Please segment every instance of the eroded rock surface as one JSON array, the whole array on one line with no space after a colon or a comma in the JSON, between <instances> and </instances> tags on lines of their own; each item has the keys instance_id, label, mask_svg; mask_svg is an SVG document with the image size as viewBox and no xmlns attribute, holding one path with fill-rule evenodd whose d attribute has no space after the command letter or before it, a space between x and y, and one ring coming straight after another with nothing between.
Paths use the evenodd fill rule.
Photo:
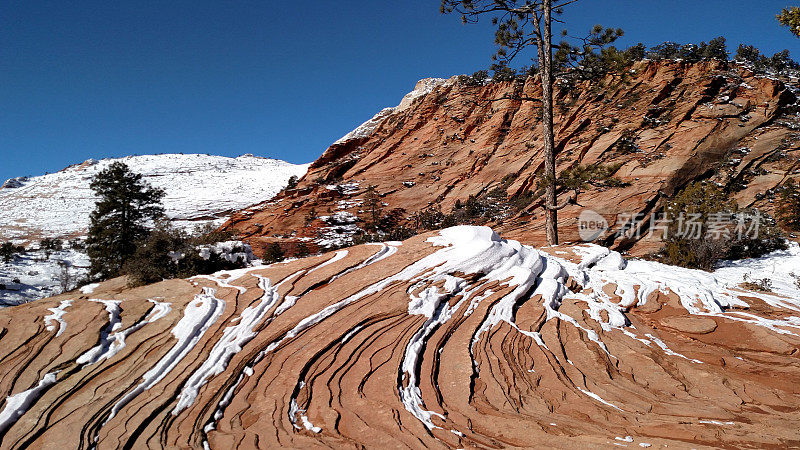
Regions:
<instances>
[{"instance_id":1,"label":"eroded rock surface","mask_svg":"<svg viewBox=\"0 0 800 450\"><path fill-rule=\"evenodd\" d=\"M106 281L89 294L67 295L0 310L0 447L5 448L305 448L337 447L412 448L608 447L612 443L660 447L787 447L799 445L797 430L800 424L799 291L789 271L800 262L800 246L711 274L623 258L605 248L591 245L548 248L546 252L502 239L487 227L457 227L399 242L365 245L289 262L126 290L123 280ZM773 266L771 293L746 291L737 287L744 273Z\"/></svg>"},{"instance_id":2,"label":"eroded rock surface","mask_svg":"<svg viewBox=\"0 0 800 450\"><path fill-rule=\"evenodd\" d=\"M558 172L579 164L621 165L614 175L628 185L619 187L591 189L559 214L561 241L578 241L577 217L584 208L595 210L608 220L612 230L603 236L603 244L639 255L658 249L659 242L645 239L632 241L612 236L632 214L640 214L644 222L663 206L664 200L693 180L709 180L731 189L739 206L756 206L768 212L774 211L775 187L798 174L799 122L792 106L796 101L795 88L780 81L755 75L743 66L717 62L686 63L670 61L644 62L636 64L630 74L569 86L559 82L556 87L556 144ZM364 219L363 196L366 186L375 185L387 211L398 208L406 219L418 211L437 206L448 213L455 203L502 186L513 198L535 190L544 163L538 103L509 98L522 94L536 98L540 89L533 77L526 84L494 83L484 86L466 86L452 80L425 80L396 108L389 108L331 146L311 167L296 189L285 191L269 202L251 207L231 217L226 226L246 236L258 253L270 241L309 239L323 246L347 243L359 224L346 227L317 219L335 212L349 212ZM503 234L532 245L545 242L540 198L520 210L509 211L509 217L491 225Z\"/></svg>"}]
</instances>

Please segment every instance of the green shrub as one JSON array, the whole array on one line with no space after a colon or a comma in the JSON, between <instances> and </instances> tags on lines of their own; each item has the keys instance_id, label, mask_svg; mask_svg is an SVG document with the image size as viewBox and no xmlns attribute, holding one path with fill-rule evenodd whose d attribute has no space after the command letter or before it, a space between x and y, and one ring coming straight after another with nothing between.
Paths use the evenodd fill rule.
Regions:
<instances>
[{"instance_id":1,"label":"green shrub","mask_svg":"<svg viewBox=\"0 0 800 450\"><path fill-rule=\"evenodd\" d=\"M309 255L310 251L307 244L306 243L301 241L297 244L296 249L296 256L299 258L303 258Z\"/></svg>"},{"instance_id":2,"label":"green shrub","mask_svg":"<svg viewBox=\"0 0 800 450\"><path fill-rule=\"evenodd\" d=\"M708 43L702 42L698 45L692 44L686 44L684 45L673 42L666 42L653 47L647 52L647 58L654 60L671 60L680 59L689 62L696 62L706 59L715 59L727 61L728 55L726 44L726 39L723 37L717 37Z\"/></svg>"},{"instance_id":3,"label":"green shrub","mask_svg":"<svg viewBox=\"0 0 800 450\"><path fill-rule=\"evenodd\" d=\"M634 129L628 129L623 131L620 137L616 142L615 146L618 151L623 154L627 154L636 153L640 151L639 147L637 143L638 137Z\"/></svg>"},{"instance_id":4,"label":"green shrub","mask_svg":"<svg viewBox=\"0 0 800 450\"><path fill-rule=\"evenodd\" d=\"M272 242L267 246L265 250L265 254L263 260L267 263L273 263L282 261L286 258L283 250L280 244L276 242Z\"/></svg>"},{"instance_id":5,"label":"green shrub","mask_svg":"<svg viewBox=\"0 0 800 450\"><path fill-rule=\"evenodd\" d=\"M245 267L246 261L240 256L234 262L224 258L220 252L213 249L213 244L230 240L230 233L217 231L206 227L198 229L194 235L189 235L172 227L167 221L160 221L147 237L138 243L135 253L127 259L122 271L128 278L129 286L139 286L173 278L184 278L192 276ZM233 253L245 253L244 245L233 247Z\"/></svg>"},{"instance_id":6,"label":"green shrub","mask_svg":"<svg viewBox=\"0 0 800 450\"><path fill-rule=\"evenodd\" d=\"M786 227L794 231L800 231L800 186L793 180L789 180L782 187L778 209L778 215Z\"/></svg>"},{"instance_id":7,"label":"green shrub","mask_svg":"<svg viewBox=\"0 0 800 450\"><path fill-rule=\"evenodd\" d=\"M0 255L5 263L10 263L15 258L17 254L21 253L23 249L20 247L16 246L11 242L4 242L0 247Z\"/></svg>"},{"instance_id":8,"label":"green shrub","mask_svg":"<svg viewBox=\"0 0 800 450\"><path fill-rule=\"evenodd\" d=\"M784 50L775 54L771 57L763 56L756 47L744 44L740 44L734 57L735 62L736 61L750 64L754 71L761 74L768 72L776 72L780 73L790 70L796 70L800 69L800 65L791 58L788 50Z\"/></svg>"},{"instance_id":9,"label":"green shrub","mask_svg":"<svg viewBox=\"0 0 800 450\"><path fill-rule=\"evenodd\" d=\"M481 86L485 85L487 80L489 77L488 71L484 70L480 70L475 72L471 75L461 75L456 79L459 83L465 86Z\"/></svg>"},{"instance_id":10,"label":"green shrub","mask_svg":"<svg viewBox=\"0 0 800 450\"><path fill-rule=\"evenodd\" d=\"M231 230L221 230L212 223L206 223L206 224L199 226L194 229L193 236L188 237L194 245L205 245L234 240L237 239L236 233Z\"/></svg>"},{"instance_id":11,"label":"green shrub","mask_svg":"<svg viewBox=\"0 0 800 450\"><path fill-rule=\"evenodd\" d=\"M441 209L438 205L433 207L429 207L412 215L412 221L416 229L423 230L434 230L440 228L445 217L445 213L442 213Z\"/></svg>"},{"instance_id":12,"label":"green shrub","mask_svg":"<svg viewBox=\"0 0 800 450\"><path fill-rule=\"evenodd\" d=\"M739 210L735 202L730 199L729 195L714 185L700 182L690 184L673 198L665 207L664 218L667 224L664 239L664 246L661 252L663 262L674 265L705 270L712 270L720 260L757 257L772 251L786 248L785 238L771 217L756 210Z\"/></svg>"},{"instance_id":13,"label":"green shrub","mask_svg":"<svg viewBox=\"0 0 800 450\"><path fill-rule=\"evenodd\" d=\"M609 165L599 164L591 164L587 165L578 165L560 172L557 182L557 186L572 190L583 190L592 187L619 187L625 184L613 175L621 168L621 164L613 164Z\"/></svg>"},{"instance_id":14,"label":"green shrub","mask_svg":"<svg viewBox=\"0 0 800 450\"><path fill-rule=\"evenodd\" d=\"M60 239L52 238L45 238L40 241L39 249L44 252L47 259L55 252L63 249L63 244Z\"/></svg>"}]
</instances>

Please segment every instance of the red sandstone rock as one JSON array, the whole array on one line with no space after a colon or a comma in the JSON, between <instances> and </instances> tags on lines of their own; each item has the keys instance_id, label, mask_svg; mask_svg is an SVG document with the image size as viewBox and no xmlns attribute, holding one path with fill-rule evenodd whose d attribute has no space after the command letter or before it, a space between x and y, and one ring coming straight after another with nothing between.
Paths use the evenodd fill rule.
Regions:
<instances>
[{"instance_id":1,"label":"red sandstone rock","mask_svg":"<svg viewBox=\"0 0 800 450\"><path fill-rule=\"evenodd\" d=\"M576 204L560 212L559 225L563 242L578 241L576 218L585 206L602 214L617 231L619 214L642 213L645 218L663 204L664 199L691 181L701 179L727 184L747 185L734 196L741 206L756 206L772 212L773 204L763 194L790 177L797 177L798 139L792 128L795 118L784 116L785 106L796 99L781 81L756 77L742 67L715 62L687 63L667 61L638 63L627 77L611 76L598 83L584 82L569 90L558 85L555 127L559 171L577 164L622 164L616 175L629 186L583 192ZM511 197L534 188L543 163L538 113L535 103L510 100L494 101L520 89L511 83L497 83L481 87L464 87L453 78L411 101L407 98L392 114L382 113L368 130L331 146L312 166L297 188L283 193L271 201L235 215L224 226L243 234L258 253L269 241L287 236L319 238L319 220L308 226L304 218L312 209L322 216L341 210L364 216L358 205L366 186L375 184L387 209L402 208L407 216L434 205L448 213L455 202L505 184ZM530 207L492 226L508 236L530 244L543 244L543 218L537 201ZM659 248L658 237L635 242L612 237L608 232L604 243L639 255ZM615 145L626 130L634 130L638 151L622 154ZM539 88L532 78L524 85L524 93L535 96ZM355 183L352 188L336 192L326 185Z\"/></svg>"}]
</instances>

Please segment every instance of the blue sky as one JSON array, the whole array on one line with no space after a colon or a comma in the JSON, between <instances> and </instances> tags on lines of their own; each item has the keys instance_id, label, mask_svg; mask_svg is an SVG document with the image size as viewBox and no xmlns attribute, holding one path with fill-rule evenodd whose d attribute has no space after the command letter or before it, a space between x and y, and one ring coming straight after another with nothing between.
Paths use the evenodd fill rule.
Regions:
<instances>
[{"instance_id":1,"label":"blue sky","mask_svg":"<svg viewBox=\"0 0 800 450\"><path fill-rule=\"evenodd\" d=\"M440 16L437 0L376 1L372 0L308 0L304 2L250 1L76 1L5 0L0 15L0 179L55 171L84 159L167 152L206 153L234 156L250 153L301 163L314 160L327 146L385 106L394 106L420 77L446 77L485 68L494 49L489 23L463 26L456 16ZM688 0L583 0L567 8L565 16L570 34L580 34L596 23L623 28L627 33L620 47L640 42L652 45L665 41L696 42L726 35L731 51L741 42L751 43L769 54L787 48L800 59L800 43L773 19L786 1Z\"/></svg>"}]
</instances>

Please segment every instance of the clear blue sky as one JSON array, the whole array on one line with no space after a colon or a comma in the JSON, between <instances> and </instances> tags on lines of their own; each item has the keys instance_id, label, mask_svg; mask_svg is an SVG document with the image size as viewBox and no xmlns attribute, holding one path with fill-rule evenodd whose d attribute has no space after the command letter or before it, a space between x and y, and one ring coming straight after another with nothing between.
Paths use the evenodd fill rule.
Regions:
<instances>
[{"instance_id":1,"label":"clear blue sky","mask_svg":"<svg viewBox=\"0 0 800 450\"><path fill-rule=\"evenodd\" d=\"M163 152L208 153L233 156L249 153L283 159L297 163L313 161L327 146L385 106L395 105L419 78L469 73L487 66L494 48L489 23L463 26L457 17L438 14L438 0L308 0L303 2L253 1L125 1L4 0L0 16L0 179L55 171L84 159ZM773 19L786 1L694 0L583 0L566 9L567 28L575 35L596 23L623 28L627 32L622 47L641 41L651 46L662 41L697 42L724 34L734 50L740 41L754 44L770 54L788 47L796 59L800 58L800 42Z\"/></svg>"}]
</instances>

